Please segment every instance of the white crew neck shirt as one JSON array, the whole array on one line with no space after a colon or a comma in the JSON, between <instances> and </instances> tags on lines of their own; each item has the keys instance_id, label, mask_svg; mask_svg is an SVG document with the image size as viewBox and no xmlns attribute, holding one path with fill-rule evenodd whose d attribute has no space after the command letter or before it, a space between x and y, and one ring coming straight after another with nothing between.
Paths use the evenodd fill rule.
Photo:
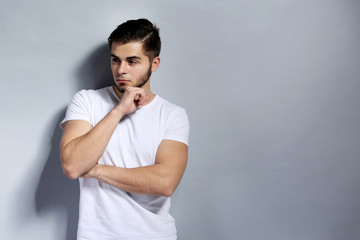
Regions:
<instances>
[{"instance_id":1,"label":"white crew neck shirt","mask_svg":"<svg viewBox=\"0 0 360 240\"><path fill-rule=\"evenodd\" d=\"M78 234L78 239L100 239L105 240L109 239L154 240L176 240L176 232L175 221L169 213L170 201L169 197L129 193L107 184L91 178L79 178L80 184L80 200ZM99 160L98 164L128 168L132 168L151 165L155 164L155 157L159 144L166 139L182 142L188 145L189 131L189 121L185 110L156 95L150 103L138 109L134 113L124 116L120 121L112 136L104 153ZM66 115L60 126L70 120L86 120L94 126L119 103L119 99L111 86L97 90L82 90L75 94L67 110Z\"/></svg>"}]
</instances>

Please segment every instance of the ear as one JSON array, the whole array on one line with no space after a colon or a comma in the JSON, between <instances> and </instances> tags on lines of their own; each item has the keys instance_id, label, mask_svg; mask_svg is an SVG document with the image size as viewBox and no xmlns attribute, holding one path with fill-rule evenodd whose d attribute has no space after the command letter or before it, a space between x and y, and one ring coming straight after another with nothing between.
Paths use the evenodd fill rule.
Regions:
<instances>
[{"instance_id":1,"label":"ear","mask_svg":"<svg viewBox=\"0 0 360 240\"><path fill-rule=\"evenodd\" d=\"M154 72L156 71L159 66L160 62L160 57L155 57L152 61L151 71Z\"/></svg>"}]
</instances>

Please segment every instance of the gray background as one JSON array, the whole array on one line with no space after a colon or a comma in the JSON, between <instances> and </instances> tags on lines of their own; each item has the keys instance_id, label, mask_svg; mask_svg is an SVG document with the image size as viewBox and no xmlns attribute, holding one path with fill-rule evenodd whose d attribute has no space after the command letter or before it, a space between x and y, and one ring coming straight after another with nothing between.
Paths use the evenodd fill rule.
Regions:
<instances>
[{"instance_id":1,"label":"gray background","mask_svg":"<svg viewBox=\"0 0 360 240\"><path fill-rule=\"evenodd\" d=\"M173 198L172 212L177 221L179 240L192 239L305 240L360 239L360 161L360 114L359 110L360 90L360 13L360 2L355 0L309 0L297 1L285 0L167 1L163 0L145 1L59 1L18 1L2 0L0 4L1 154L0 239L74 239L77 217L78 183L67 179L61 172L58 153L58 146L61 133L58 125L73 94L78 90L104 86L111 81L106 40L111 31L124 20L142 17L149 18L160 26L163 43L160 68L152 77L153 90L161 96L186 108L191 122L191 143L189 165L182 182Z\"/></svg>"}]
</instances>

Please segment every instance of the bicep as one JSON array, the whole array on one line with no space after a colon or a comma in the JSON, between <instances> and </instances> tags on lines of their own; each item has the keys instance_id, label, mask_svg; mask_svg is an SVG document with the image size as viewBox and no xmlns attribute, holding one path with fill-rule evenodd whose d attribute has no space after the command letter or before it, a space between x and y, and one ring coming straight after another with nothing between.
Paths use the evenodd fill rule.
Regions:
<instances>
[{"instance_id":1,"label":"bicep","mask_svg":"<svg viewBox=\"0 0 360 240\"><path fill-rule=\"evenodd\" d=\"M64 123L63 132L62 138L60 144L60 149L63 149L68 143L77 138L84 135L89 132L92 128L92 125L88 122L84 120L71 120Z\"/></svg>"},{"instance_id":2,"label":"bicep","mask_svg":"<svg viewBox=\"0 0 360 240\"><path fill-rule=\"evenodd\" d=\"M188 146L181 142L170 140L163 140L160 144L157 151L155 160L155 164L162 165L166 170L169 177L176 186L180 181L182 177L186 167L188 158Z\"/></svg>"}]
</instances>

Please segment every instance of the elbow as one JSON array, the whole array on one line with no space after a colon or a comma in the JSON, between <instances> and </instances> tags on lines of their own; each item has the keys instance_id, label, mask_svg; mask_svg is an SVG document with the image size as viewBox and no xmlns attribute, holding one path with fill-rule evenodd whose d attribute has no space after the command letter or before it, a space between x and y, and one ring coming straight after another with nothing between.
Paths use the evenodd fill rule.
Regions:
<instances>
[{"instance_id":1,"label":"elbow","mask_svg":"<svg viewBox=\"0 0 360 240\"><path fill-rule=\"evenodd\" d=\"M174 191L170 190L166 190L162 192L161 195L167 197L171 197L173 195Z\"/></svg>"},{"instance_id":2,"label":"elbow","mask_svg":"<svg viewBox=\"0 0 360 240\"><path fill-rule=\"evenodd\" d=\"M74 180L80 177L80 173L75 169L67 164L63 164L62 167L64 175L65 175L72 180Z\"/></svg>"},{"instance_id":3,"label":"elbow","mask_svg":"<svg viewBox=\"0 0 360 240\"><path fill-rule=\"evenodd\" d=\"M74 164L74 161L72 161L71 156L68 151L67 152L65 148L61 149L60 150L60 157L63 173L65 175L72 180L75 180L81 176L82 174L79 169L78 170Z\"/></svg>"},{"instance_id":4,"label":"elbow","mask_svg":"<svg viewBox=\"0 0 360 240\"><path fill-rule=\"evenodd\" d=\"M174 184L167 183L169 184L165 184L165 186L163 186L161 190L160 195L167 197L171 197L174 193L176 189L176 186L172 185Z\"/></svg>"},{"instance_id":5,"label":"elbow","mask_svg":"<svg viewBox=\"0 0 360 240\"><path fill-rule=\"evenodd\" d=\"M72 180L75 180L79 178L81 176L75 171L67 168L63 168L63 171L64 175L65 175Z\"/></svg>"},{"instance_id":6,"label":"elbow","mask_svg":"<svg viewBox=\"0 0 360 240\"><path fill-rule=\"evenodd\" d=\"M64 156L60 156L61 158L61 163L64 176L65 175L72 180L74 180L80 177L81 174L80 173L69 161Z\"/></svg>"}]
</instances>

